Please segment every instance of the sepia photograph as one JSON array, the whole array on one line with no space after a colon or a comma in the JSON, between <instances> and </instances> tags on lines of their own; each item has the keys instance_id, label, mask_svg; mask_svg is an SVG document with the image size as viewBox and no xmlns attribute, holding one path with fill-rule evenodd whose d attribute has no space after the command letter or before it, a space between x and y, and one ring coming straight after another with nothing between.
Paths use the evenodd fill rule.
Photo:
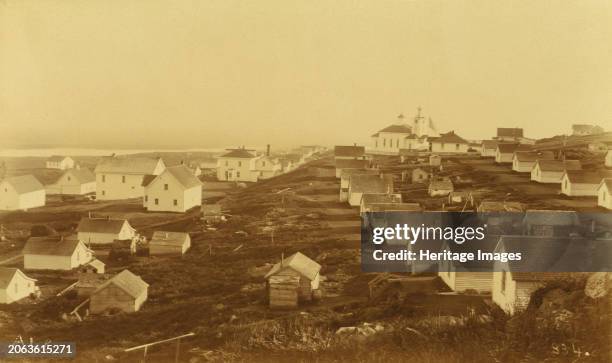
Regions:
<instances>
[{"instance_id":1,"label":"sepia photograph","mask_svg":"<svg viewBox=\"0 0 612 363\"><path fill-rule=\"evenodd\" d=\"M0 362L152 363L261 362L450 362L592 362L612 363L612 2L607 0L345 0L323 1L291 0L0 0Z\"/></svg>"}]
</instances>

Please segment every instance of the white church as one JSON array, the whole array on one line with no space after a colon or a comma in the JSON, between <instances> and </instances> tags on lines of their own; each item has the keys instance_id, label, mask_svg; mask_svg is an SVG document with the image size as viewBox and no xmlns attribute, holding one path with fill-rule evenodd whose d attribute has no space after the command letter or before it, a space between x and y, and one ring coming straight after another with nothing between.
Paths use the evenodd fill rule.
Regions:
<instances>
[{"instance_id":1,"label":"white church","mask_svg":"<svg viewBox=\"0 0 612 363\"><path fill-rule=\"evenodd\" d=\"M418 108L417 114L411 122L406 122L405 117L400 113L396 122L372 135L372 146L369 152L376 154L398 154L400 149L419 150L428 150L429 146L427 137L438 137L439 134L430 118L426 118L421 115L421 108Z\"/></svg>"}]
</instances>

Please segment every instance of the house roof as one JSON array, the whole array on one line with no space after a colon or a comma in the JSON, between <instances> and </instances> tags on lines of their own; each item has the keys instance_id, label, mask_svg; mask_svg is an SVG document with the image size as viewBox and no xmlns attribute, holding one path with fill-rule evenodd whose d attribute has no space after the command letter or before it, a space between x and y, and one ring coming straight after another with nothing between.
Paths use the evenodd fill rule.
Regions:
<instances>
[{"instance_id":1,"label":"house roof","mask_svg":"<svg viewBox=\"0 0 612 363\"><path fill-rule=\"evenodd\" d=\"M126 223L130 224L124 219L98 218L91 218L85 217L81 219L77 228L78 232L95 233L111 233L116 234L120 232L123 226Z\"/></svg>"},{"instance_id":2,"label":"house roof","mask_svg":"<svg viewBox=\"0 0 612 363\"><path fill-rule=\"evenodd\" d=\"M429 189L444 190L453 190L454 186L451 180L447 178L443 178L445 179L431 180L429 184Z\"/></svg>"},{"instance_id":3,"label":"house roof","mask_svg":"<svg viewBox=\"0 0 612 363\"><path fill-rule=\"evenodd\" d=\"M593 172L589 172L580 170L567 170L565 173L570 182L573 183L590 184L599 185L604 177L612 177L612 173Z\"/></svg>"},{"instance_id":4,"label":"house roof","mask_svg":"<svg viewBox=\"0 0 612 363\"><path fill-rule=\"evenodd\" d=\"M142 178L141 186L148 186L157 176L158 175L153 175L147 174L149 175L144 175L143 180Z\"/></svg>"},{"instance_id":5,"label":"house roof","mask_svg":"<svg viewBox=\"0 0 612 363\"><path fill-rule=\"evenodd\" d=\"M523 151L531 149L532 148L528 145L513 143L498 143L497 145L497 149L499 149L500 153L513 153L517 151Z\"/></svg>"},{"instance_id":6,"label":"house roof","mask_svg":"<svg viewBox=\"0 0 612 363\"><path fill-rule=\"evenodd\" d=\"M362 201L361 199L362 204L367 205L374 203L396 203L401 202L401 194L397 194L375 193L367 193L362 195Z\"/></svg>"},{"instance_id":7,"label":"house roof","mask_svg":"<svg viewBox=\"0 0 612 363\"><path fill-rule=\"evenodd\" d=\"M500 137L523 137L523 129L521 128L497 128L497 136Z\"/></svg>"},{"instance_id":8,"label":"house roof","mask_svg":"<svg viewBox=\"0 0 612 363\"><path fill-rule=\"evenodd\" d=\"M372 212L377 212L398 211L422 211L422 208L419 203L411 203L393 202L388 203L372 203L368 206Z\"/></svg>"},{"instance_id":9,"label":"house roof","mask_svg":"<svg viewBox=\"0 0 612 363\"><path fill-rule=\"evenodd\" d=\"M254 154L250 152L253 150L242 149L244 148L240 148L236 149L228 149L228 152L218 157L221 158L254 158L257 156Z\"/></svg>"},{"instance_id":10,"label":"house roof","mask_svg":"<svg viewBox=\"0 0 612 363\"><path fill-rule=\"evenodd\" d=\"M28 239L23 249L23 254L60 256L71 256L81 241L74 239L63 238L60 236L46 236L44 237L32 237Z\"/></svg>"},{"instance_id":11,"label":"house roof","mask_svg":"<svg viewBox=\"0 0 612 363\"><path fill-rule=\"evenodd\" d=\"M146 291L149 285L145 282L138 276L126 269L114 276L103 284L98 287L94 293L99 291L111 284L113 284L121 289L127 293L134 298L137 298Z\"/></svg>"},{"instance_id":12,"label":"house roof","mask_svg":"<svg viewBox=\"0 0 612 363\"><path fill-rule=\"evenodd\" d=\"M154 174L156 168L161 159L142 157L128 157L124 158L110 157L104 157L98 164L95 169L95 173L115 173L143 175Z\"/></svg>"},{"instance_id":13,"label":"house roof","mask_svg":"<svg viewBox=\"0 0 612 363\"><path fill-rule=\"evenodd\" d=\"M381 170L377 169L357 168L343 168L341 172L341 179L350 178L350 176L359 174L374 175L379 175Z\"/></svg>"},{"instance_id":14,"label":"house roof","mask_svg":"<svg viewBox=\"0 0 612 363\"><path fill-rule=\"evenodd\" d=\"M484 147L486 149L496 149L497 147L498 142L494 140L483 140L482 143L482 147Z\"/></svg>"},{"instance_id":15,"label":"house roof","mask_svg":"<svg viewBox=\"0 0 612 363\"><path fill-rule=\"evenodd\" d=\"M43 190L44 186L39 182L37 178L32 175L22 175L20 176L14 176L6 178L2 181L11 185L15 189L18 194L22 194L31 192L36 191Z\"/></svg>"},{"instance_id":16,"label":"house roof","mask_svg":"<svg viewBox=\"0 0 612 363\"><path fill-rule=\"evenodd\" d=\"M430 137L428 140L431 142L448 143L469 144L469 142L458 135L453 131L451 131L446 133L442 134L438 137Z\"/></svg>"},{"instance_id":17,"label":"house roof","mask_svg":"<svg viewBox=\"0 0 612 363\"><path fill-rule=\"evenodd\" d=\"M393 191L393 179L391 175L382 175L360 174L354 174L356 175L351 175L349 180L351 192L362 193L388 193Z\"/></svg>"},{"instance_id":18,"label":"house roof","mask_svg":"<svg viewBox=\"0 0 612 363\"><path fill-rule=\"evenodd\" d=\"M105 265L103 262L97 259L93 259L86 265L89 265L93 267L98 271L102 271L104 269Z\"/></svg>"},{"instance_id":19,"label":"house roof","mask_svg":"<svg viewBox=\"0 0 612 363\"><path fill-rule=\"evenodd\" d=\"M169 167L164 171L171 174L185 189L189 189L195 187L201 186L202 185L201 181L197 178L189 168L184 165L178 165L176 166Z\"/></svg>"},{"instance_id":20,"label":"house roof","mask_svg":"<svg viewBox=\"0 0 612 363\"><path fill-rule=\"evenodd\" d=\"M179 247L183 245L187 241L189 233L179 232L155 231L152 236L150 242L151 245L162 245L175 246Z\"/></svg>"},{"instance_id":21,"label":"house roof","mask_svg":"<svg viewBox=\"0 0 612 363\"><path fill-rule=\"evenodd\" d=\"M391 133L405 133L410 134L412 133L412 129L411 127L407 125L402 125L394 124L389 126L388 126L378 131L378 133L382 132Z\"/></svg>"},{"instance_id":22,"label":"house roof","mask_svg":"<svg viewBox=\"0 0 612 363\"><path fill-rule=\"evenodd\" d=\"M364 168L368 165L368 161L367 160L357 159L339 159L335 160L335 167L341 169L350 168L348 169L353 169Z\"/></svg>"},{"instance_id":23,"label":"house roof","mask_svg":"<svg viewBox=\"0 0 612 363\"><path fill-rule=\"evenodd\" d=\"M19 273L25 277L25 278L30 280L32 281L36 281L36 279L32 279L27 276L17 268L7 267L0 267L0 289L6 289L16 274Z\"/></svg>"},{"instance_id":24,"label":"house roof","mask_svg":"<svg viewBox=\"0 0 612 363\"><path fill-rule=\"evenodd\" d=\"M363 146L335 146L334 149L334 155L337 157L360 157L364 155L365 153L365 147Z\"/></svg>"},{"instance_id":25,"label":"house roof","mask_svg":"<svg viewBox=\"0 0 612 363\"><path fill-rule=\"evenodd\" d=\"M65 172L64 175L69 174L70 174L81 184L95 182L95 175L92 171L87 168L82 168L80 169L70 169Z\"/></svg>"},{"instance_id":26,"label":"house roof","mask_svg":"<svg viewBox=\"0 0 612 363\"><path fill-rule=\"evenodd\" d=\"M524 223L531 225L565 226L577 225L580 223L577 212L573 211L561 211L539 210L527 210L523 219Z\"/></svg>"},{"instance_id":27,"label":"house roof","mask_svg":"<svg viewBox=\"0 0 612 363\"><path fill-rule=\"evenodd\" d=\"M263 277L266 279L276 274L285 268L290 268L294 270L303 276L304 276L310 280L314 280L322 267L319 264L300 252L296 252L296 253L292 255L280 262L274 265L270 271Z\"/></svg>"},{"instance_id":28,"label":"house roof","mask_svg":"<svg viewBox=\"0 0 612 363\"><path fill-rule=\"evenodd\" d=\"M539 160L536 162L541 171L553 171L576 170L581 170L582 168L580 160L567 160L563 161L559 160Z\"/></svg>"},{"instance_id":29,"label":"house roof","mask_svg":"<svg viewBox=\"0 0 612 363\"><path fill-rule=\"evenodd\" d=\"M533 151L515 151L514 156L518 161L522 162L526 162L537 161L538 159L547 160L554 160L554 153L550 151L537 152Z\"/></svg>"}]
</instances>

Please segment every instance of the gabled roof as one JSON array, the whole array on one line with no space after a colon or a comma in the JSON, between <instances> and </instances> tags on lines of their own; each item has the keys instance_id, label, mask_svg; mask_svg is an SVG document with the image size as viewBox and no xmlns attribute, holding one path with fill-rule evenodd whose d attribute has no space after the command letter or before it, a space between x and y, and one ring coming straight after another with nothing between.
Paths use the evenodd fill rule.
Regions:
<instances>
[{"instance_id":1,"label":"gabled roof","mask_svg":"<svg viewBox=\"0 0 612 363\"><path fill-rule=\"evenodd\" d=\"M523 137L523 129L521 128L497 128L497 136L500 137Z\"/></svg>"},{"instance_id":2,"label":"gabled roof","mask_svg":"<svg viewBox=\"0 0 612 363\"><path fill-rule=\"evenodd\" d=\"M526 151L531 149L532 148L528 145L515 143L498 143L497 145L497 149L502 153L513 153L517 151Z\"/></svg>"},{"instance_id":3,"label":"gabled roof","mask_svg":"<svg viewBox=\"0 0 612 363\"><path fill-rule=\"evenodd\" d=\"M21 271L17 268L5 267L0 267L0 289L6 289L16 274L20 274L25 278L32 281L38 281L35 279L31 278L27 276Z\"/></svg>"},{"instance_id":4,"label":"gabled roof","mask_svg":"<svg viewBox=\"0 0 612 363\"><path fill-rule=\"evenodd\" d=\"M59 236L46 236L44 237L32 237L28 239L23 249L23 254L58 256L71 256L81 242L76 239L63 238Z\"/></svg>"},{"instance_id":5,"label":"gabled roof","mask_svg":"<svg viewBox=\"0 0 612 363\"><path fill-rule=\"evenodd\" d=\"M374 203L400 203L402 198L401 199L401 194L397 194L375 193L366 193L362 195L362 201L361 199L362 204L367 205Z\"/></svg>"},{"instance_id":6,"label":"gabled roof","mask_svg":"<svg viewBox=\"0 0 612 363\"><path fill-rule=\"evenodd\" d=\"M18 194L22 194L42 190L44 190L44 186L32 175L22 175L20 176L15 176L6 178L1 182L5 182L9 184L15 189Z\"/></svg>"},{"instance_id":7,"label":"gabled roof","mask_svg":"<svg viewBox=\"0 0 612 363\"><path fill-rule=\"evenodd\" d=\"M109 285L112 284L118 287L127 293L134 298L137 298L144 293L147 289L149 285L145 282L138 276L126 269L114 276L96 289L95 293L103 289Z\"/></svg>"},{"instance_id":8,"label":"gabled roof","mask_svg":"<svg viewBox=\"0 0 612 363\"><path fill-rule=\"evenodd\" d=\"M184 165L176 165L178 166L167 167L166 169L159 177L165 173L169 173L186 189L197 187L202 185L201 181L195 176L189 168ZM144 179L142 184L146 186L149 184L144 184Z\"/></svg>"},{"instance_id":9,"label":"gabled roof","mask_svg":"<svg viewBox=\"0 0 612 363\"><path fill-rule=\"evenodd\" d=\"M545 160L554 160L554 153L550 151L534 152L536 151L516 151L513 156L520 162L528 162L537 161L538 159Z\"/></svg>"},{"instance_id":10,"label":"gabled roof","mask_svg":"<svg viewBox=\"0 0 612 363\"><path fill-rule=\"evenodd\" d=\"M393 191L393 179L391 175L382 175L360 174L356 174L351 176L349 180L351 192L360 193L388 193Z\"/></svg>"},{"instance_id":11,"label":"gabled roof","mask_svg":"<svg viewBox=\"0 0 612 363\"><path fill-rule=\"evenodd\" d=\"M612 173L608 172L609 173L597 172L590 172L579 170L567 170L565 174L571 183L590 184L599 185L604 177L612 177Z\"/></svg>"},{"instance_id":12,"label":"gabled roof","mask_svg":"<svg viewBox=\"0 0 612 363\"><path fill-rule=\"evenodd\" d=\"M81 219L77 228L78 232L93 233L111 233L116 234L120 232L126 222L129 226L128 220L122 219L100 218L91 218L85 217Z\"/></svg>"},{"instance_id":13,"label":"gabled roof","mask_svg":"<svg viewBox=\"0 0 612 363\"><path fill-rule=\"evenodd\" d=\"M334 149L334 156L339 157L360 157L364 156L365 152L365 147L363 146L335 146Z\"/></svg>"},{"instance_id":14,"label":"gabled roof","mask_svg":"<svg viewBox=\"0 0 612 363\"><path fill-rule=\"evenodd\" d=\"M221 158L247 158L249 159L254 158L257 156L255 154L251 153L251 150L249 150L240 148L238 149L228 149L229 152L226 153L218 157Z\"/></svg>"},{"instance_id":15,"label":"gabled roof","mask_svg":"<svg viewBox=\"0 0 612 363\"><path fill-rule=\"evenodd\" d=\"M144 175L143 179L141 183L141 186L147 186L158 176L156 175Z\"/></svg>"},{"instance_id":16,"label":"gabled roof","mask_svg":"<svg viewBox=\"0 0 612 363\"><path fill-rule=\"evenodd\" d=\"M281 271L285 268L290 268L294 270L303 276L310 280L314 280L321 269L321 265L309 258L305 255L300 252L296 252L296 253L276 264L272 268L264 277L266 279L276 274Z\"/></svg>"},{"instance_id":17,"label":"gabled roof","mask_svg":"<svg viewBox=\"0 0 612 363\"><path fill-rule=\"evenodd\" d=\"M485 149L496 149L497 147L498 142L494 140L483 140L482 143L482 147Z\"/></svg>"},{"instance_id":18,"label":"gabled roof","mask_svg":"<svg viewBox=\"0 0 612 363\"><path fill-rule=\"evenodd\" d=\"M150 245L160 245L181 247L187 240L189 236L189 233L179 232L155 231L150 240Z\"/></svg>"},{"instance_id":19,"label":"gabled roof","mask_svg":"<svg viewBox=\"0 0 612 363\"><path fill-rule=\"evenodd\" d=\"M335 167L341 169L350 168L348 169L353 169L364 168L368 165L368 161L367 160L357 159L339 159L335 160Z\"/></svg>"},{"instance_id":20,"label":"gabled roof","mask_svg":"<svg viewBox=\"0 0 612 363\"><path fill-rule=\"evenodd\" d=\"M400 125L395 124L388 126L378 131L378 133L382 132L391 133L397 133L412 134L412 129L410 126L406 125Z\"/></svg>"},{"instance_id":21,"label":"gabled roof","mask_svg":"<svg viewBox=\"0 0 612 363\"><path fill-rule=\"evenodd\" d=\"M553 171L576 170L581 170L582 168L580 160L567 160L563 161L559 160L538 160L536 163L541 171Z\"/></svg>"},{"instance_id":22,"label":"gabled roof","mask_svg":"<svg viewBox=\"0 0 612 363\"><path fill-rule=\"evenodd\" d=\"M64 175L69 174L73 176L80 184L95 182L95 174L92 172L87 168L82 168L80 169L70 169L65 172Z\"/></svg>"},{"instance_id":23,"label":"gabled roof","mask_svg":"<svg viewBox=\"0 0 612 363\"><path fill-rule=\"evenodd\" d=\"M161 159L142 157L128 157L124 158L112 157L104 157L98 164L95 169L95 173L115 173L143 175L154 174L156 168Z\"/></svg>"},{"instance_id":24,"label":"gabled roof","mask_svg":"<svg viewBox=\"0 0 612 363\"><path fill-rule=\"evenodd\" d=\"M442 134L438 137L432 137L428 138L429 142L448 143L465 144L469 144L469 142L458 135L453 131L452 131Z\"/></svg>"}]
</instances>

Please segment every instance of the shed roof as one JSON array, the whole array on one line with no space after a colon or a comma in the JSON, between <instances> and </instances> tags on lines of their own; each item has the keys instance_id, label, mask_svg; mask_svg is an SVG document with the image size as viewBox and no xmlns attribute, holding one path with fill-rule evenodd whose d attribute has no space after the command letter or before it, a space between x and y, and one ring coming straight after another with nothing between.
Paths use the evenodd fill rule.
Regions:
<instances>
[{"instance_id":1,"label":"shed roof","mask_svg":"<svg viewBox=\"0 0 612 363\"><path fill-rule=\"evenodd\" d=\"M335 146L334 149L334 155L337 157L360 157L364 155L365 153L365 147L363 146Z\"/></svg>"},{"instance_id":2,"label":"shed roof","mask_svg":"<svg viewBox=\"0 0 612 363\"><path fill-rule=\"evenodd\" d=\"M393 179L391 175L382 175L360 174L356 174L351 176L349 180L350 186L352 192L361 193L388 193L393 191Z\"/></svg>"},{"instance_id":3,"label":"shed roof","mask_svg":"<svg viewBox=\"0 0 612 363\"><path fill-rule=\"evenodd\" d=\"M280 262L274 265L270 271L263 277L266 279L276 274L285 268L290 268L294 270L303 276L310 280L314 280L322 267L319 264L300 252L296 252L296 253L292 255Z\"/></svg>"},{"instance_id":4,"label":"shed roof","mask_svg":"<svg viewBox=\"0 0 612 363\"><path fill-rule=\"evenodd\" d=\"M612 177L612 172L590 172L579 170L566 170L565 174L571 183L590 184L599 185L604 177Z\"/></svg>"},{"instance_id":5,"label":"shed roof","mask_svg":"<svg viewBox=\"0 0 612 363\"><path fill-rule=\"evenodd\" d=\"M60 236L47 236L43 237L32 237L28 239L23 249L23 254L58 256L70 256L73 254L80 242L80 240L64 238Z\"/></svg>"},{"instance_id":6,"label":"shed roof","mask_svg":"<svg viewBox=\"0 0 612 363\"><path fill-rule=\"evenodd\" d=\"M129 224L127 220L123 219L99 218L91 218L85 217L81 219L77 228L78 232L101 233L119 233L123 227L126 222L130 228L132 228Z\"/></svg>"},{"instance_id":7,"label":"shed roof","mask_svg":"<svg viewBox=\"0 0 612 363\"><path fill-rule=\"evenodd\" d=\"M23 175L19 176L14 176L6 178L2 181L11 185L15 189L18 194L23 194L40 190L44 190L44 186L39 182L37 178L32 175Z\"/></svg>"},{"instance_id":8,"label":"shed roof","mask_svg":"<svg viewBox=\"0 0 612 363\"><path fill-rule=\"evenodd\" d=\"M564 160L566 161L558 160L537 160L537 164L541 171L553 171L576 170L581 170L582 168L580 160Z\"/></svg>"},{"instance_id":9,"label":"shed roof","mask_svg":"<svg viewBox=\"0 0 612 363\"><path fill-rule=\"evenodd\" d=\"M189 237L189 233L179 232L155 231L151 238L150 245L163 245L180 247L184 245L187 241Z\"/></svg>"},{"instance_id":10,"label":"shed roof","mask_svg":"<svg viewBox=\"0 0 612 363\"><path fill-rule=\"evenodd\" d=\"M153 182L157 177L161 177L165 173L169 173L186 189L197 187L202 185L201 181L198 179L188 167L184 165L176 165L178 166L167 167L163 173L158 176L153 176L152 179L150 175L146 175L143 179L142 185L147 186Z\"/></svg>"},{"instance_id":11,"label":"shed roof","mask_svg":"<svg viewBox=\"0 0 612 363\"><path fill-rule=\"evenodd\" d=\"M160 162L161 158L135 157L127 157L123 158L113 157L104 157L98 164L95 169L95 173L115 173L143 175L154 174L155 170Z\"/></svg>"},{"instance_id":12,"label":"shed roof","mask_svg":"<svg viewBox=\"0 0 612 363\"><path fill-rule=\"evenodd\" d=\"M134 298L137 298L144 293L147 289L149 285L145 282L138 276L129 271L126 269L114 276L96 289L95 293L103 289L109 285L113 284L121 289L127 293Z\"/></svg>"},{"instance_id":13,"label":"shed roof","mask_svg":"<svg viewBox=\"0 0 612 363\"><path fill-rule=\"evenodd\" d=\"M531 149L532 148L528 145L515 143L498 143L497 145L497 149L499 149L500 153L509 153L511 154L517 151L526 151Z\"/></svg>"},{"instance_id":14,"label":"shed roof","mask_svg":"<svg viewBox=\"0 0 612 363\"><path fill-rule=\"evenodd\" d=\"M406 125L393 124L386 127L378 131L380 134L380 132L393 133L399 133L410 134L412 133L412 129L410 126Z\"/></svg>"},{"instance_id":15,"label":"shed roof","mask_svg":"<svg viewBox=\"0 0 612 363\"><path fill-rule=\"evenodd\" d=\"M526 162L537 161L538 159L545 160L554 160L554 153L550 151L537 152L535 151L515 151L514 156L518 161L522 162Z\"/></svg>"}]
</instances>

